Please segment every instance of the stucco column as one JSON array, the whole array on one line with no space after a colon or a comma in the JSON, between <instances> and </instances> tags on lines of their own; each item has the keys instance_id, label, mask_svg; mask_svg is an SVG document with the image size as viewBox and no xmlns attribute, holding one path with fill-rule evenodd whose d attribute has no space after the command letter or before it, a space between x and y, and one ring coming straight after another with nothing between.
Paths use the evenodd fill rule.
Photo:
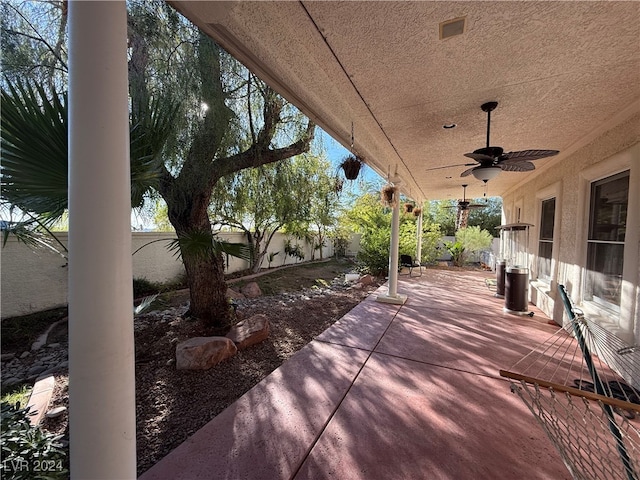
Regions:
<instances>
[{"instance_id":1,"label":"stucco column","mask_svg":"<svg viewBox=\"0 0 640 480\"><path fill-rule=\"evenodd\" d=\"M404 304L407 298L406 295L397 294L398 274L399 242L399 191L394 192L394 200L392 210L391 233L389 264L389 269L388 292L386 295L378 295L377 301L385 303L400 304ZM393 183L397 186L398 182Z\"/></svg>"},{"instance_id":2,"label":"stucco column","mask_svg":"<svg viewBox=\"0 0 640 480\"><path fill-rule=\"evenodd\" d=\"M136 479L135 402L132 271L130 218L131 210L130 189L126 5L123 1L71 1L69 5L69 324L70 466L72 479Z\"/></svg>"}]
</instances>

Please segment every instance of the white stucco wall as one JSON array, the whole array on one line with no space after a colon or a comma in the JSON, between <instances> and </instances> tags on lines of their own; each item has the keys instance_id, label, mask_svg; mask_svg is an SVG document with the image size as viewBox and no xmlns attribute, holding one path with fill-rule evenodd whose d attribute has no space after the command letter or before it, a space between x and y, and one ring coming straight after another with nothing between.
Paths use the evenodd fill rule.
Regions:
<instances>
[{"instance_id":1,"label":"white stucco wall","mask_svg":"<svg viewBox=\"0 0 640 480\"><path fill-rule=\"evenodd\" d=\"M49 249L42 247L35 250L17 241L15 237L10 236L4 248L0 249L0 317L4 318L26 314L67 305L67 279L68 271L66 259ZM132 232L133 274L134 278L143 278L155 282L171 282L184 273L184 268L180 259L167 249L167 245L175 236L170 233L142 232ZM288 237L277 232L269 248L269 252L280 252L273 261L271 267L297 263L296 259L284 254L284 245ZM249 268L248 262L234 257L226 257L226 271L230 273ZM219 238L238 243L246 243L246 237L241 233L222 233ZM303 249L306 261L312 260L311 247L302 240L291 239L292 244L298 243ZM332 244L323 248L323 258L330 258L333 254ZM67 232L60 232L55 234L66 246L68 237ZM262 267L267 269L268 263L265 257ZM315 260L320 258L318 250L315 254Z\"/></svg>"},{"instance_id":2,"label":"white stucco wall","mask_svg":"<svg viewBox=\"0 0 640 480\"><path fill-rule=\"evenodd\" d=\"M532 274L531 301L558 322L562 322L563 308L561 301L556 302L558 283L565 285L574 301L590 315L630 343L640 343L640 323L638 316L640 257L638 253L640 248L640 114L636 111L615 127L599 135L586 145L565 158L551 163L533 174L522 185L503 197L505 223L516 223L517 208L520 208L520 221L534 225L530 231L529 251ZM623 294L621 308L619 313L606 310L583 300L583 279L586 264L590 184L594 181L626 170L630 171L629 207L625 243L625 263L623 275ZM536 254L538 246L540 206L542 199L556 196L556 210L551 284L536 281Z\"/></svg>"}]
</instances>

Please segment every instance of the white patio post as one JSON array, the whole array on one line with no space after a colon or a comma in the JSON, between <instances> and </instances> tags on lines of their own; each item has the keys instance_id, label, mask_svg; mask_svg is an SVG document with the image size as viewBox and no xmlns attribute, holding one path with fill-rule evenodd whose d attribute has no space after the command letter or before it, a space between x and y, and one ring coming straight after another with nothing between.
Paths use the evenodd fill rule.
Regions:
<instances>
[{"instance_id":1,"label":"white patio post","mask_svg":"<svg viewBox=\"0 0 640 480\"><path fill-rule=\"evenodd\" d=\"M420 212L417 221L417 242L416 261L421 265L422 249L422 228L423 216L422 203L419 208L420 208ZM420 269L423 267L420 265Z\"/></svg>"},{"instance_id":2,"label":"white patio post","mask_svg":"<svg viewBox=\"0 0 640 480\"><path fill-rule=\"evenodd\" d=\"M72 479L136 479L135 397L132 272L130 213L130 190L126 6L124 1L71 1L69 7L69 280L70 467Z\"/></svg>"},{"instance_id":3,"label":"white patio post","mask_svg":"<svg viewBox=\"0 0 640 480\"><path fill-rule=\"evenodd\" d=\"M389 262L389 269L388 292L386 295L380 295L375 299L379 302L395 304L404 304L408 296L397 293L398 273L399 241L399 191L394 192L394 201L392 210L391 233L391 240ZM400 184L398 180L393 183L396 187Z\"/></svg>"}]
</instances>

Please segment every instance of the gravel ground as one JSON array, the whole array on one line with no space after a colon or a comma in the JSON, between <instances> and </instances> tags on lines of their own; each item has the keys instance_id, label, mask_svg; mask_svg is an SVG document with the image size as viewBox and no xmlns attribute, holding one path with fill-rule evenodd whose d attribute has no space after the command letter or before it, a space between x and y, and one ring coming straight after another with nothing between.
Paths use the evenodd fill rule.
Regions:
<instances>
[{"instance_id":1,"label":"gravel ground","mask_svg":"<svg viewBox=\"0 0 640 480\"><path fill-rule=\"evenodd\" d=\"M270 320L270 336L266 341L239 352L233 357L206 371L178 371L175 367L175 343L202 334L200 323L182 318L188 307L187 303L170 309L138 316L135 323L138 475L144 472L279 366L288 358L349 311L379 286L378 282L368 285L345 285L336 279L330 286L239 301L238 314L243 319L259 313L265 314ZM51 407L68 405L68 380L65 371L56 376L56 387ZM67 434L67 414L54 419L45 419L43 426L48 431Z\"/></svg>"}]
</instances>

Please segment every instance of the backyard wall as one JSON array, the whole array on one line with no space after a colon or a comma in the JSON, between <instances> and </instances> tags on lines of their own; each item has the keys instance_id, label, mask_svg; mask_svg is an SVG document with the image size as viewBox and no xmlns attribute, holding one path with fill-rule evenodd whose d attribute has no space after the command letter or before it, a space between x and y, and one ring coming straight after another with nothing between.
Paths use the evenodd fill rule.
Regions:
<instances>
[{"instance_id":1,"label":"backyard wall","mask_svg":"<svg viewBox=\"0 0 640 480\"><path fill-rule=\"evenodd\" d=\"M0 252L0 317L4 318L27 314L67 305L67 279L68 271L66 258L45 247L34 249L17 241L15 237L10 236ZM166 248L169 242L176 237L170 233L142 232L132 232L133 278L143 278L155 282L167 282L175 280L185 272L181 260ZM272 263L272 267L297 263L297 259L285 255L284 248L287 236L277 233L271 243L269 252L279 252ZM226 272L231 273L249 268L248 262L232 257L226 256ZM240 233L221 233L220 238L231 242L246 243L246 236ZM312 260L312 247L303 241L291 238L292 245L298 243L305 253L305 261ZM333 257L333 247L330 245L322 249L323 258ZM67 232L60 232L55 235L63 244L67 245L68 237ZM266 257L261 267L269 267ZM317 261L320 257L317 250L313 255Z\"/></svg>"},{"instance_id":2,"label":"backyard wall","mask_svg":"<svg viewBox=\"0 0 640 480\"><path fill-rule=\"evenodd\" d=\"M531 281L530 300L557 322L563 322L563 304L558 300L557 285L562 284L566 286L572 298L587 314L630 343L640 343L639 299L640 247L640 216L638 212L640 201L640 114L635 112L622 119L614 128L594 134L590 140L565 158L551 161L528 177L527 181L503 197L503 206L506 223L515 223L520 215L520 221L534 225L530 230L529 255L529 265L531 269ZM584 299L584 284L587 249L588 223L590 204L590 186L592 182L626 170L630 170L628 208L624 251L623 294L619 312L604 308ZM552 260L551 282L538 279L536 270L541 204L543 199L556 197L556 210Z\"/></svg>"},{"instance_id":3,"label":"backyard wall","mask_svg":"<svg viewBox=\"0 0 640 480\"><path fill-rule=\"evenodd\" d=\"M27 314L67 305L67 277L68 271L66 259L48 248L42 247L35 250L17 241L15 237L10 236L5 246L0 252L0 317L4 318ZM132 237L132 249L133 277L146 279L153 282L169 282L177 279L184 274L184 268L180 259L167 249L168 244L176 237L170 233L146 232L133 232ZM293 245L299 244L305 255L305 261L321 259L318 251L312 253L312 247L303 241L277 233L270 244L269 252L278 252L271 263L271 267L294 264L299 260L285 254L285 242L289 239ZM229 273L245 270L250 266L247 261L225 255L225 269ZM355 257L359 250L361 234L353 234L347 250L347 256ZM236 243L246 243L246 236L242 233L220 233L220 238ZM322 249L322 257L326 259L334 255L332 244ZM67 245L68 236L67 232L59 232L55 234L63 244ZM269 268L268 260L266 256L261 267ZM497 253L498 243L494 240L493 253ZM445 237L444 240L454 240L454 237Z\"/></svg>"}]
</instances>

